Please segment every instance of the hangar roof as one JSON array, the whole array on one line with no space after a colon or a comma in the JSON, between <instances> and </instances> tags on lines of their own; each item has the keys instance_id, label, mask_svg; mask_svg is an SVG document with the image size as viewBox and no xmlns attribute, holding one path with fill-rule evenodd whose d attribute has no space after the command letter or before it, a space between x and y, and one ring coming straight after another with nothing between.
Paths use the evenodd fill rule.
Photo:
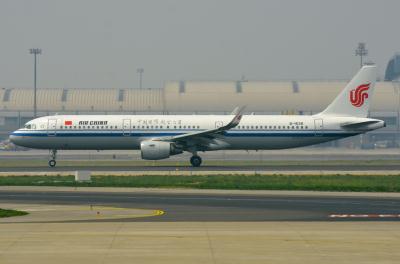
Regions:
<instances>
[{"instance_id":1,"label":"hangar roof","mask_svg":"<svg viewBox=\"0 0 400 264\"><path fill-rule=\"evenodd\" d=\"M347 82L339 81L279 82L257 81L240 82L230 81L207 82L181 81L166 82L163 89L126 89L108 88L104 89L56 88L38 89L37 100L38 110L52 112L117 112L121 111L140 112L230 112L235 106L246 105L247 111L277 113L306 112L318 112L325 108L345 86ZM398 112L400 99L400 83L378 82L376 86L371 108L372 112ZM0 88L0 111L32 111L33 89L23 88Z\"/></svg>"}]
</instances>

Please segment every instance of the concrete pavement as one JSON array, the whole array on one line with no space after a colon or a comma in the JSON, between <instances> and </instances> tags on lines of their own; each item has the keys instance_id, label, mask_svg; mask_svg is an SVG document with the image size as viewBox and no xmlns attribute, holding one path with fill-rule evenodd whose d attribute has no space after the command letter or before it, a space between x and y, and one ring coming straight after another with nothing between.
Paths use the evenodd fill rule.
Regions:
<instances>
[{"instance_id":1,"label":"concrete pavement","mask_svg":"<svg viewBox=\"0 0 400 264\"><path fill-rule=\"evenodd\" d=\"M114 222L110 223L52 223L20 224L12 223L0 224L0 264L37 263L45 264L82 263L88 264L97 263L139 263L143 264L156 263L198 263L202 264L211 263L227 264L238 263L309 263L353 263L398 263L400 256L400 223L391 222L239 222L222 223L208 222L153 223L147 222Z\"/></svg>"}]
</instances>

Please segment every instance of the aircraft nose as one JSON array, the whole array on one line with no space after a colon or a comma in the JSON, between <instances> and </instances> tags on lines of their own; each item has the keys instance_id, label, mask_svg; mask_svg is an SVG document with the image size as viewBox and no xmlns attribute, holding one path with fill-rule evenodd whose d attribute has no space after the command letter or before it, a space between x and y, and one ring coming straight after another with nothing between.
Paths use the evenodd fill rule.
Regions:
<instances>
[{"instance_id":1,"label":"aircraft nose","mask_svg":"<svg viewBox=\"0 0 400 264\"><path fill-rule=\"evenodd\" d=\"M20 145L18 143L20 142L21 136L16 135L15 131L16 132L15 130L14 132L9 135L9 140L16 145Z\"/></svg>"},{"instance_id":2,"label":"aircraft nose","mask_svg":"<svg viewBox=\"0 0 400 264\"><path fill-rule=\"evenodd\" d=\"M32 143L31 140L22 133L21 133L22 131L17 130L15 131L9 135L9 140L14 144L18 146L25 147L31 147Z\"/></svg>"}]
</instances>

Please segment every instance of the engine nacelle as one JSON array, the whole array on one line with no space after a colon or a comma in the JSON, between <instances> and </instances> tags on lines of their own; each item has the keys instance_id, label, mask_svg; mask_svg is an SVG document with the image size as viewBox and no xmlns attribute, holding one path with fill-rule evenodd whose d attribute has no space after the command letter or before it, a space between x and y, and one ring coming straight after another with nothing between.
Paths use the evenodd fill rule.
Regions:
<instances>
[{"instance_id":1,"label":"engine nacelle","mask_svg":"<svg viewBox=\"0 0 400 264\"><path fill-rule=\"evenodd\" d=\"M142 141L141 144L141 155L142 159L151 160L158 160L167 158L173 155L179 154L183 152L183 150L177 147L174 143L169 142L157 141L153 141L149 140L147 141Z\"/></svg>"}]
</instances>

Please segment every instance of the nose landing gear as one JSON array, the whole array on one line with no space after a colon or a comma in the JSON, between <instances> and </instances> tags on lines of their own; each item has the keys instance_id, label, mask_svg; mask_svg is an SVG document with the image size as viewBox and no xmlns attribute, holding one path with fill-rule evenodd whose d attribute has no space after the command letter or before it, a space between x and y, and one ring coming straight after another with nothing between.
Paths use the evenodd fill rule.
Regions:
<instances>
[{"instance_id":1,"label":"nose landing gear","mask_svg":"<svg viewBox=\"0 0 400 264\"><path fill-rule=\"evenodd\" d=\"M201 157L196 155L195 155L190 158L190 162L193 167L199 167L201 165L202 161Z\"/></svg>"},{"instance_id":2,"label":"nose landing gear","mask_svg":"<svg viewBox=\"0 0 400 264\"><path fill-rule=\"evenodd\" d=\"M50 150L51 159L50 159L48 163L49 167L55 167L56 165L56 158L57 150Z\"/></svg>"}]
</instances>

